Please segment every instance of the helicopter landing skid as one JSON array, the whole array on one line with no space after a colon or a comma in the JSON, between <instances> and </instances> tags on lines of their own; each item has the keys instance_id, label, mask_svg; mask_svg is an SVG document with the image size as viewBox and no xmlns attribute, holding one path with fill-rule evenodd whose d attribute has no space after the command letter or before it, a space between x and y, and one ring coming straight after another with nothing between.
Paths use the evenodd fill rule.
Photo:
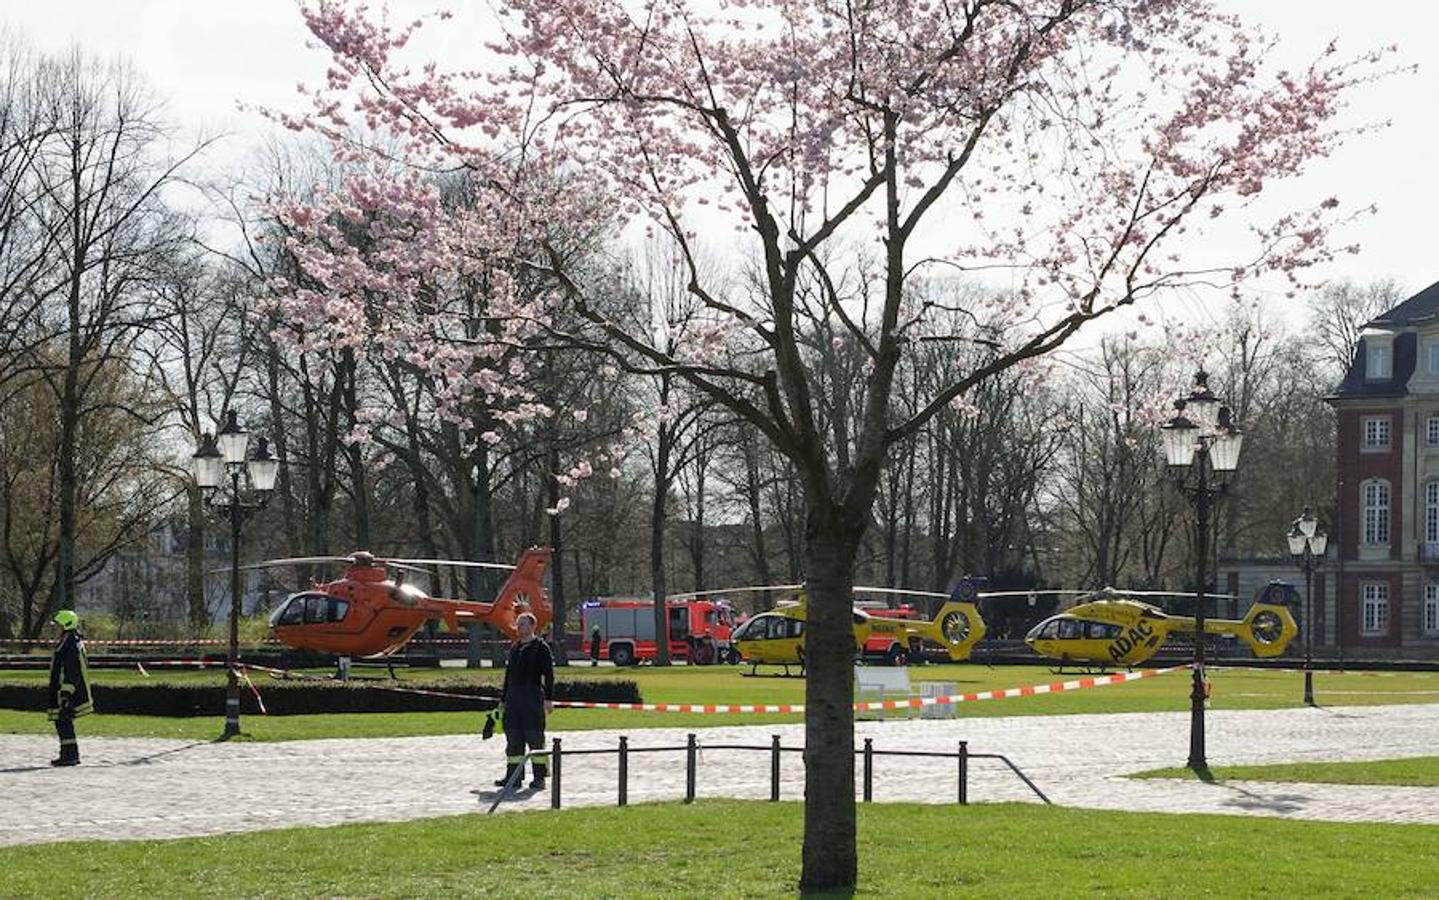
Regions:
<instances>
[{"instance_id":1,"label":"helicopter landing skid","mask_svg":"<svg viewBox=\"0 0 1439 900\"><path fill-rule=\"evenodd\" d=\"M1113 671L1113 667L1105 666L1072 666L1068 668L1062 665L1057 667L1051 667L1050 672L1056 675L1106 675Z\"/></svg>"},{"instance_id":2,"label":"helicopter landing skid","mask_svg":"<svg viewBox=\"0 0 1439 900\"><path fill-rule=\"evenodd\" d=\"M791 665L781 664L762 664L765 665L771 665L783 667L783 672L764 673L763 675L757 671L760 664L752 664L750 673L741 672L741 677L804 677L805 673L803 666L799 666L799 672L796 674L790 672Z\"/></svg>"}]
</instances>

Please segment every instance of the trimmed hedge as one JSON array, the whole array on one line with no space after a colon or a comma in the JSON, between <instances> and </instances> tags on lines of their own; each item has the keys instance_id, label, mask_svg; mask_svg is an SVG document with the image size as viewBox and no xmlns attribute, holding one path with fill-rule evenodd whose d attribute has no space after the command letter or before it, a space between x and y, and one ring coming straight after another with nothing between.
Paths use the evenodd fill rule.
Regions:
<instances>
[{"instance_id":1,"label":"trimmed hedge","mask_svg":"<svg viewBox=\"0 0 1439 900\"><path fill-rule=\"evenodd\" d=\"M499 693L498 685L439 680L384 686L390 683L362 681L338 682L302 680L275 680L252 673L251 677L270 715L298 715L323 713L477 711L491 708ZM176 683L159 682L128 685L93 685L96 712L102 713L176 717L224 715L225 686ZM642 703L637 682L625 680L556 680L555 699L600 702ZM43 712L47 705L48 686L29 683L0 682L0 708ZM241 713L254 715L259 712L252 690L241 684ZM464 697L437 697L407 692L411 690L435 691Z\"/></svg>"}]
</instances>

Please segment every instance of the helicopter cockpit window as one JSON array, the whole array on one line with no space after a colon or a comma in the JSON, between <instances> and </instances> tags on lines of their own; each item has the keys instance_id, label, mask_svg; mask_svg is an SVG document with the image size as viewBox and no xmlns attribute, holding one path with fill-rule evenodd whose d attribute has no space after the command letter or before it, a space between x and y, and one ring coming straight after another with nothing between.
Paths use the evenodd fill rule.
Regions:
<instances>
[{"instance_id":1,"label":"helicopter cockpit window","mask_svg":"<svg viewBox=\"0 0 1439 900\"><path fill-rule=\"evenodd\" d=\"M1086 636L1091 639L1111 640L1118 637L1120 632L1119 626L1114 624L1095 622L1086 622Z\"/></svg>"},{"instance_id":2,"label":"helicopter cockpit window","mask_svg":"<svg viewBox=\"0 0 1439 900\"><path fill-rule=\"evenodd\" d=\"M796 638L803 636L805 621L797 620L789 620L787 624L787 637Z\"/></svg>"},{"instance_id":3,"label":"helicopter cockpit window","mask_svg":"<svg viewBox=\"0 0 1439 900\"><path fill-rule=\"evenodd\" d=\"M1058 638L1062 640L1079 639L1084 637L1084 623L1073 619L1060 619L1058 622Z\"/></svg>"},{"instance_id":4,"label":"helicopter cockpit window","mask_svg":"<svg viewBox=\"0 0 1439 900\"><path fill-rule=\"evenodd\" d=\"M348 612L349 602L347 601L330 598L328 602L328 621L333 622L338 622L343 621Z\"/></svg>"},{"instance_id":5,"label":"helicopter cockpit window","mask_svg":"<svg viewBox=\"0 0 1439 900\"><path fill-rule=\"evenodd\" d=\"M752 618L740 625L732 634L731 640L754 640L756 631L760 626L760 620L757 618Z\"/></svg>"},{"instance_id":6,"label":"helicopter cockpit window","mask_svg":"<svg viewBox=\"0 0 1439 900\"><path fill-rule=\"evenodd\" d=\"M305 624L323 623L327 621L327 614L328 598L323 595L315 594L306 597L305 608Z\"/></svg>"},{"instance_id":7,"label":"helicopter cockpit window","mask_svg":"<svg viewBox=\"0 0 1439 900\"><path fill-rule=\"evenodd\" d=\"M296 625L302 623L304 616L305 603L303 597L293 597L284 605L276 610L272 615L270 625L275 626Z\"/></svg>"}]
</instances>

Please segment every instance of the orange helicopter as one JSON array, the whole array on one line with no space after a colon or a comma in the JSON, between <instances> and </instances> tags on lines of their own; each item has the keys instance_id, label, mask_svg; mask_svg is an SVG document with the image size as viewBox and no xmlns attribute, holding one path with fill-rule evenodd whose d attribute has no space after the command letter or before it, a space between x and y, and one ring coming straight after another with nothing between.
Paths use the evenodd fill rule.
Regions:
<instances>
[{"instance_id":1,"label":"orange helicopter","mask_svg":"<svg viewBox=\"0 0 1439 900\"><path fill-rule=\"evenodd\" d=\"M347 571L338 580L316 583L311 589L293 594L272 612L269 623L276 638L291 648L337 654L342 657L388 656L399 650L428 621L443 621L453 633L462 624L487 624L511 639L516 636L515 620L523 611L534 614L538 630L550 623L553 609L542 579L552 556L549 547L533 547L523 552L515 566L452 560L381 559L363 550L346 557L311 557L268 560L242 567L248 569L333 562L347 563ZM423 565L509 570L510 574L492 602L434 598L403 580L404 571L429 572ZM399 573L390 578L389 568Z\"/></svg>"}]
</instances>

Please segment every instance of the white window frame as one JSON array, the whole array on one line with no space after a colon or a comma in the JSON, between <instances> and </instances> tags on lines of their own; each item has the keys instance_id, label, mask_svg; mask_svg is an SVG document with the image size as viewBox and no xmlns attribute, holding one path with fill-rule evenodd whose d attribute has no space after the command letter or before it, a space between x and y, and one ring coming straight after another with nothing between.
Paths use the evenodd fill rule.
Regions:
<instances>
[{"instance_id":1,"label":"white window frame","mask_svg":"<svg viewBox=\"0 0 1439 900\"><path fill-rule=\"evenodd\" d=\"M1392 440L1392 419L1388 416L1369 416L1361 419L1362 439L1362 449L1368 451L1388 450L1391 446Z\"/></svg>"},{"instance_id":2,"label":"white window frame","mask_svg":"<svg viewBox=\"0 0 1439 900\"><path fill-rule=\"evenodd\" d=\"M1388 380L1392 378L1392 343L1387 341L1381 342L1366 341L1366 381L1373 381Z\"/></svg>"},{"instance_id":3,"label":"white window frame","mask_svg":"<svg viewBox=\"0 0 1439 900\"><path fill-rule=\"evenodd\" d=\"M1439 583L1429 583L1424 586L1423 627L1423 634L1428 637L1439 637Z\"/></svg>"},{"instance_id":4,"label":"white window frame","mask_svg":"<svg viewBox=\"0 0 1439 900\"><path fill-rule=\"evenodd\" d=\"M1362 527L1362 543L1367 546L1385 546L1389 545L1391 492L1389 483L1381 479L1370 479L1360 484L1360 519Z\"/></svg>"},{"instance_id":5,"label":"white window frame","mask_svg":"<svg viewBox=\"0 0 1439 900\"><path fill-rule=\"evenodd\" d=\"M1432 545L1439 541L1439 480L1430 480L1425 485L1425 540L1427 545Z\"/></svg>"},{"instance_id":6,"label":"white window frame","mask_svg":"<svg viewBox=\"0 0 1439 900\"><path fill-rule=\"evenodd\" d=\"M1430 415L1426 422L1426 442L1428 447L1439 447L1439 415Z\"/></svg>"},{"instance_id":7,"label":"white window frame","mask_svg":"<svg viewBox=\"0 0 1439 900\"><path fill-rule=\"evenodd\" d=\"M1389 584L1384 582L1361 583L1361 627L1363 635L1376 636L1389 634Z\"/></svg>"}]
</instances>

